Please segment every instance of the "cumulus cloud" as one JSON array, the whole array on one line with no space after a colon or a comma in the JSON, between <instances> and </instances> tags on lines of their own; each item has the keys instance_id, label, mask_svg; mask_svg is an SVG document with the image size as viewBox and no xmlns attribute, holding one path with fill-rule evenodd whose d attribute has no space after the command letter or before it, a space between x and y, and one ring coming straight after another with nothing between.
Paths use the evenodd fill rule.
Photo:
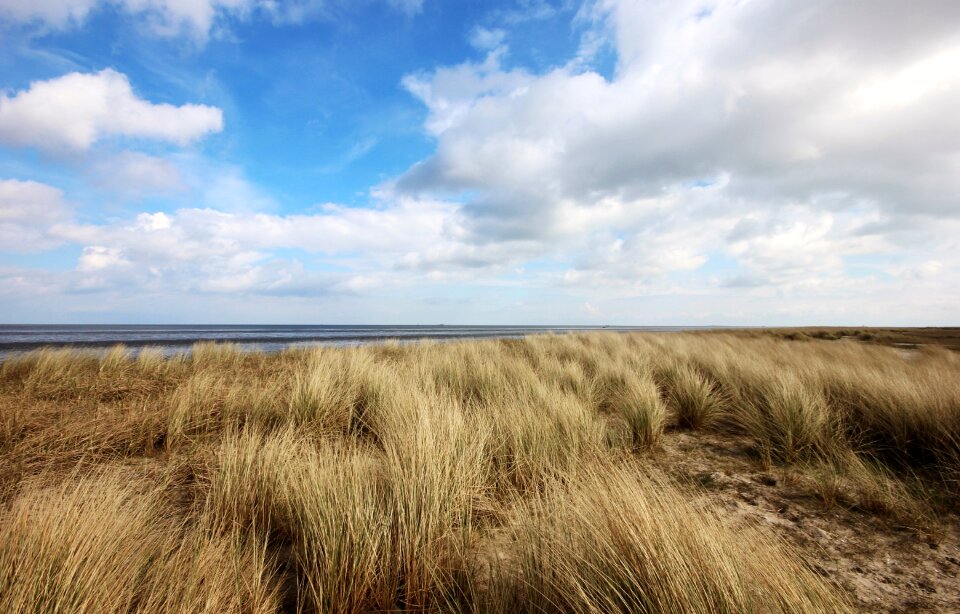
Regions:
<instances>
[{"instance_id":1,"label":"cumulus cloud","mask_svg":"<svg viewBox=\"0 0 960 614\"><path fill-rule=\"evenodd\" d=\"M462 121L474 106L493 96L508 96L512 93L522 91L523 86L533 78L523 70L505 72L500 69L500 59L505 50L500 48L489 53L483 63L469 63L453 67L440 68L433 72L408 75L402 81L403 87L425 103L430 112L425 128L434 136L439 136Z\"/></svg>"},{"instance_id":2,"label":"cumulus cloud","mask_svg":"<svg viewBox=\"0 0 960 614\"><path fill-rule=\"evenodd\" d=\"M580 19L593 22L586 40L605 39L618 58L612 76L588 70L589 58L572 58L568 64L541 75L501 67L502 48L483 60L409 76L403 83L429 109L425 129L437 139L437 153L415 166L395 183L399 194L449 194L464 200L465 230L475 245L523 245L526 252L573 254L566 281L627 280L694 270L719 257L734 260L740 280L788 288L809 280L841 276L850 260L878 253L891 260L913 260L915 250L940 251L950 240L943 220L960 218L960 116L953 111L960 103L960 36L953 24L960 23L960 3L938 0L907 4L893 0L838 5L824 1L665 1L601 0L582 9ZM897 245L896 227L926 228L932 242Z\"/></svg>"},{"instance_id":3,"label":"cumulus cloud","mask_svg":"<svg viewBox=\"0 0 960 614\"><path fill-rule=\"evenodd\" d=\"M0 141L9 145L32 146L48 150L87 150L96 142L109 137L120 137L156 140L185 145L205 135L223 130L222 110L205 105L189 104L178 106L165 103L155 104L138 97L134 92L126 76L111 69L106 69L95 74L73 73L49 80L33 82L29 88L13 95L0 97Z\"/></svg>"}]
</instances>

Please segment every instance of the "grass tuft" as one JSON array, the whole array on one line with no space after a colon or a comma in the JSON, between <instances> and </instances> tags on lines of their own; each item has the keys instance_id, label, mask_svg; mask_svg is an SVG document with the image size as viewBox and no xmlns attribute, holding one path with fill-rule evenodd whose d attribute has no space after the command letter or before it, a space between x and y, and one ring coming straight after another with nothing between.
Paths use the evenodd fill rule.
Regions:
<instances>
[{"instance_id":1,"label":"grass tuft","mask_svg":"<svg viewBox=\"0 0 960 614\"><path fill-rule=\"evenodd\" d=\"M687 364L677 364L667 370L665 377L669 401L675 413L676 422L681 428L702 429L712 426L719 417L722 407L720 398L712 382L694 366Z\"/></svg>"}]
</instances>

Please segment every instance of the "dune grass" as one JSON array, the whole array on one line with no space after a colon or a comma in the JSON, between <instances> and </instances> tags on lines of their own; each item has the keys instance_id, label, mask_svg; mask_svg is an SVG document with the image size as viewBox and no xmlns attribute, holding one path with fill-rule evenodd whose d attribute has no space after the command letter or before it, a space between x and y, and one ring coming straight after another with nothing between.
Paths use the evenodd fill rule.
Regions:
<instances>
[{"instance_id":1,"label":"dune grass","mask_svg":"<svg viewBox=\"0 0 960 614\"><path fill-rule=\"evenodd\" d=\"M674 428L736 434L752 442L759 461L800 471L821 499L916 523L935 505L955 506L960 466L960 361L951 353L923 350L906 359L891 348L842 341L796 342L715 334L655 335L589 334L507 340L286 350L272 355L243 352L229 345L199 344L188 354L166 358L156 352L41 350L4 360L0 372L0 611L143 612L580 611L785 612L850 610L846 595L766 530L729 528L699 492L666 478L646 462Z\"/></svg>"},{"instance_id":2,"label":"dune grass","mask_svg":"<svg viewBox=\"0 0 960 614\"><path fill-rule=\"evenodd\" d=\"M508 522L506 529L517 550L516 558L494 567L490 590L480 596L484 610L502 612L700 612L798 611L845 612L850 606L812 572L788 554L784 546L764 532L748 530L738 535L725 528L711 510L696 507L669 482L628 461L587 466L563 480L552 483L543 495L520 505Z\"/></svg>"},{"instance_id":3,"label":"dune grass","mask_svg":"<svg viewBox=\"0 0 960 614\"><path fill-rule=\"evenodd\" d=\"M136 610L155 612L181 611L200 612L274 612L279 605L279 586L274 579L274 564L262 535L217 534L201 522L187 523L171 515L160 492L144 483L133 482L123 471L105 469L83 478L64 481L60 486L31 488L14 500L6 511L0 531L0 612L124 612Z\"/></svg>"}]
</instances>

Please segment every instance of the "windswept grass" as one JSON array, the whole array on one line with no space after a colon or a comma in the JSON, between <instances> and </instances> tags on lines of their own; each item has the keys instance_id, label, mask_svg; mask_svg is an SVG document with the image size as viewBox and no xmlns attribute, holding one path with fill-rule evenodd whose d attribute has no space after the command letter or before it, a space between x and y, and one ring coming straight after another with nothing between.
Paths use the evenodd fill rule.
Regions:
<instances>
[{"instance_id":1,"label":"windswept grass","mask_svg":"<svg viewBox=\"0 0 960 614\"><path fill-rule=\"evenodd\" d=\"M275 582L272 558L257 535L216 535L201 524L187 526L170 516L163 499L147 484L131 482L130 475L108 470L77 480L69 480L56 487L42 487L29 491L15 500L0 525L0 612L126 612L130 611L251 612L273 612L278 608L279 585Z\"/></svg>"},{"instance_id":2,"label":"windswept grass","mask_svg":"<svg viewBox=\"0 0 960 614\"><path fill-rule=\"evenodd\" d=\"M632 448L636 450L651 448L660 442L667 419L667 409L660 397L658 386L647 372L611 371L600 374L594 381L594 392L600 411L622 419L628 433Z\"/></svg>"},{"instance_id":3,"label":"windswept grass","mask_svg":"<svg viewBox=\"0 0 960 614\"><path fill-rule=\"evenodd\" d=\"M699 429L711 426L716 422L722 409L722 403L715 385L692 364L679 363L669 366L664 373L664 380L669 391L668 398L675 412L676 421L682 428Z\"/></svg>"},{"instance_id":4,"label":"windswept grass","mask_svg":"<svg viewBox=\"0 0 960 614\"><path fill-rule=\"evenodd\" d=\"M731 612L774 611L845 612L850 606L825 582L788 553L785 547L761 530L738 536L723 526L711 509L694 506L674 485L629 463L586 467L562 481L553 482L543 495L519 506L506 527L518 551L515 559L494 567L491 589L484 594L484 610L503 612Z\"/></svg>"},{"instance_id":5,"label":"windswept grass","mask_svg":"<svg viewBox=\"0 0 960 614\"><path fill-rule=\"evenodd\" d=\"M733 406L730 411L733 422L754 438L765 460L778 462L795 463L828 448L835 443L832 439L836 428L823 392L817 388L805 386L795 374L776 373L759 388L759 395Z\"/></svg>"},{"instance_id":6,"label":"windswept grass","mask_svg":"<svg viewBox=\"0 0 960 614\"><path fill-rule=\"evenodd\" d=\"M787 341L716 334L656 335L590 334L510 340L287 350L273 355L246 353L230 345L200 344L190 354L166 358L156 352L41 350L5 360L0 375L0 611L145 612L579 611L784 612L845 611L851 607L842 589L811 571L805 560L765 530L729 527L701 493L671 481L647 463L677 428L746 438L760 462L794 470L825 503L850 506L910 526L926 525L934 511L955 508L960 488L960 362L954 354L924 349L906 357L889 348L846 341Z\"/></svg>"}]
</instances>

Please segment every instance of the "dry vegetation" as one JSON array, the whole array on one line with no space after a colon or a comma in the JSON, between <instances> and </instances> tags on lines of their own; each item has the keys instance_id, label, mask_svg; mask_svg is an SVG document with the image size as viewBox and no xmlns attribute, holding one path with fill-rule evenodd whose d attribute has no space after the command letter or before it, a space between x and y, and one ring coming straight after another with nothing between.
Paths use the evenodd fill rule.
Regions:
<instances>
[{"instance_id":1,"label":"dry vegetation","mask_svg":"<svg viewBox=\"0 0 960 614\"><path fill-rule=\"evenodd\" d=\"M42 350L5 360L0 371L0 611L117 612L433 611L548 612L839 612L870 608L843 577L825 572L815 552L767 522L734 522L710 484L680 471L690 456L669 456L677 444L701 437L743 443L742 465L779 474L822 509L863 515L934 549L952 541L960 481L960 355L927 347L906 357L894 349L851 342L796 342L718 334L589 334L502 340L290 350L269 356L206 343L171 359L146 349L134 357L121 347L100 355L68 350Z\"/></svg>"},{"instance_id":2,"label":"dry vegetation","mask_svg":"<svg viewBox=\"0 0 960 614\"><path fill-rule=\"evenodd\" d=\"M800 327L798 328L778 328L744 329L729 332L742 336L773 336L790 340L829 340L852 339L868 343L910 348L916 348L930 345L944 347L960 352L960 327L921 327L899 328L867 327Z\"/></svg>"}]
</instances>

